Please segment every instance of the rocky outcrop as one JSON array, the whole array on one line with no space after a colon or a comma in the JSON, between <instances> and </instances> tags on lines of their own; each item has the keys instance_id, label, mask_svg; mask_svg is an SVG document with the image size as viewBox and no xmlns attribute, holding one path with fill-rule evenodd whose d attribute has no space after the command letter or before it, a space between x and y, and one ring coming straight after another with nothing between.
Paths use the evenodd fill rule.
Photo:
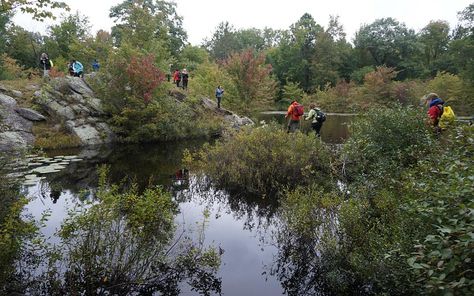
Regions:
<instances>
[{"instance_id":1,"label":"rocky outcrop","mask_svg":"<svg viewBox=\"0 0 474 296\"><path fill-rule=\"evenodd\" d=\"M240 116L226 109L222 108L218 109L216 102L207 98L202 98L201 101L202 106L207 110L214 113L219 116L222 116L224 121L228 124L228 126L234 129L239 129L243 126L250 125L254 125L254 122L249 118L244 116Z\"/></svg>"},{"instance_id":2,"label":"rocky outcrop","mask_svg":"<svg viewBox=\"0 0 474 296\"><path fill-rule=\"evenodd\" d=\"M49 87L44 88L40 91L35 92L35 102L42 107L45 112L51 117L55 118L59 121L63 122L67 129L74 135L78 137L83 145L95 145L113 142L116 137L105 121L107 116L103 110L101 102L95 95L93 91L82 78L76 77L65 77L63 78L57 78L50 83Z\"/></svg>"},{"instance_id":3,"label":"rocky outcrop","mask_svg":"<svg viewBox=\"0 0 474 296\"><path fill-rule=\"evenodd\" d=\"M0 93L0 151L19 150L33 145L34 139L32 132L33 123L23 117L18 113L14 111L18 109L16 100L10 96Z\"/></svg>"},{"instance_id":4,"label":"rocky outcrop","mask_svg":"<svg viewBox=\"0 0 474 296\"><path fill-rule=\"evenodd\" d=\"M27 108L18 108L14 110L19 114L19 115L28 120L33 121L45 121L46 119L46 117L34 110Z\"/></svg>"}]
</instances>

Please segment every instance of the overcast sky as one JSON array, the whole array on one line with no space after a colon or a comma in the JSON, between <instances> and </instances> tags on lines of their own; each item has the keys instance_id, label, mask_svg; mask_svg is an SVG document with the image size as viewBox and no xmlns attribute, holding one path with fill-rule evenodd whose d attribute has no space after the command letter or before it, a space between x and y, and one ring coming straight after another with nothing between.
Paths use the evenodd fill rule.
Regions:
<instances>
[{"instance_id":1,"label":"overcast sky","mask_svg":"<svg viewBox=\"0 0 474 296\"><path fill-rule=\"evenodd\" d=\"M211 36L220 22L227 21L237 29L254 27L259 28L269 27L275 29L288 29L291 24L296 22L305 12L310 13L319 25L327 26L329 15L338 15L350 41L362 24L370 24L376 19L386 17L392 17L418 31L432 20L447 20L453 28L457 22L457 12L467 7L474 0L323 0L184 0L176 0L178 15L183 16L183 25L188 34L188 41L194 45L200 45L203 39ZM113 23L108 16L110 7L122 2L122 0L63 0L70 6L72 12L79 11L80 14L88 17L94 33L100 29L110 30ZM32 21L30 17L22 15L17 15L14 20L16 24L20 25L31 31L38 31L44 33L47 26L52 24L51 20L41 23Z\"/></svg>"}]
</instances>

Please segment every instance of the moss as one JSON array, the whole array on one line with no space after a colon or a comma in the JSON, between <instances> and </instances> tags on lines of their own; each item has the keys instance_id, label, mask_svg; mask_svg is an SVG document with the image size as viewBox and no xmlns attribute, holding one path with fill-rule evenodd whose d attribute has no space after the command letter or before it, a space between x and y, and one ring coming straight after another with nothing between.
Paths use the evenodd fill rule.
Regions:
<instances>
[{"instance_id":1,"label":"moss","mask_svg":"<svg viewBox=\"0 0 474 296\"><path fill-rule=\"evenodd\" d=\"M58 126L53 126L49 123L39 123L33 127L33 133L35 136L35 142L34 144L35 148L50 149L55 149L77 147L81 145L80 139L77 137L69 133L65 130L64 126L56 127Z\"/></svg>"}]
</instances>

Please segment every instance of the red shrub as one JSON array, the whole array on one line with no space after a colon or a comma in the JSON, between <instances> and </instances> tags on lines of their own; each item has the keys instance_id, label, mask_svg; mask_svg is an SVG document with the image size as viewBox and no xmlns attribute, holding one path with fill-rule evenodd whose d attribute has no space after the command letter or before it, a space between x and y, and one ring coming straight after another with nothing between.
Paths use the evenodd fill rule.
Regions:
<instances>
[{"instance_id":1,"label":"red shrub","mask_svg":"<svg viewBox=\"0 0 474 296\"><path fill-rule=\"evenodd\" d=\"M165 80L165 76L163 72L158 68L154 64L155 57L150 54L143 57L132 57L126 71L128 76L129 84L133 94L143 99L145 103L149 103L151 101L154 90Z\"/></svg>"}]
</instances>

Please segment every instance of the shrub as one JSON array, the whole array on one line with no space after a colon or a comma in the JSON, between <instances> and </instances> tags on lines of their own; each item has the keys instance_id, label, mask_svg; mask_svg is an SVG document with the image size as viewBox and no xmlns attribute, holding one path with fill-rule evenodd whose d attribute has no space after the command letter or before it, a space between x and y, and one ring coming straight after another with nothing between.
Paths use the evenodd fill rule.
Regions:
<instances>
[{"instance_id":1,"label":"shrub","mask_svg":"<svg viewBox=\"0 0 474 296\"><path fill-rule=\"evenodd\" d=\"M40 291L47 295L72 294L85 294L89 295L98 293L128 295L132 294L149 295L159 292L163 294L179 294L181 282L187 281L192 288L202 293L220 293L220 280L215 276L220 264L219 254L212 247L204 247L202 240L196 243L179 237L176 241L172 241L176 228L174 221L177 205L169 194L160 187L149 187L140 193L135 183L126 188L106 182L107 170L102 167L99 172L100 179L95 201L85 201L69 211L58 232L61 241L51 254L46 277L48 281L41 286Z\"/></svg>"},{"instance_id":2,"label":"shrub","mask_svg":"<svg viewBox=\"0 0 474 296\"><path fill-rule=\"evenodd\" d=\"M270 64L265 64L265 57L263 53L256 54L251 48L243 52L231 54L229 58L224 61L223 66L232 79L236 86L239 100L243 109L251 110L257 108L263 109L275 100L277 88L277 83L270 75L272 69Z\"/></svg>"},{"instance_id":3,"label":"shrub","mask_svg":"<svg viewBox=\"0 0 474 296\"><path fill-rule=\"evenodd\" d=\"M212 146L206 146L196 155L197 165L219 185L229 189L240 189L250 193L267 195L271 195L279 192L286 187L292 188L299 185L305 185L315 182L326 183L330 177L329 173L330 161L327 149L321 141L313 136L300 133L288 134L277 125L274 124L254 129L244 129L230 138L223 139Z\"/></svg>"},{"instance_id":4,"label":"shrub","mask_svg":"<svg viewBox=\"0 0 474 296\"><path fill-rule=\"evenodd\" d=\"M466 295L474 290L474 272L472 268L472 260L474 256L474 239L472 232L474 225L474 203L472 190L474 186L473 171L474 163L473 159L474 151L474 128L470 126L465 126L457 129L452 136L446 139L444 152L437 155L436 162L430 159L421 162L418 169L408 172L405 177L407 190L414 197L412 202L407 208L413 216L419 217L429 228L422 235L418 242L413 243L415 251L407 261L412 270L416 274L418 287L430 294L461 295Z\"/></svg>"},{"instance_id":5,"label":"shrub","mask_svg":"<svg viewBox=\"0 0 474 296\"><path fill-rule=\"evenodd\" d=\"M472 84L467 83L463 79L456 75L444 72L440 72L432 80L427 83L425 94L431 92L435 92L448 104L452 106L456 114L463 115L471 115L474 110L474 104L472 98Z\"/></svg>"},{"instance_id":6,"label":"shrub","mask_svg":"<svg viewBox=\"0 0 474 296\"><path fill-rule=\"evenodd\" d=\"M373 109L358 117L352 122L349 128L351 136L344 146L343 151L343 155L349 163L347 165L348 174L350 178L359 176L363 178L374 176L388 176L395 179L403 169L415 164L427 151L433 150L436 145L426 124L426 114L419 110L409 107L397 106L393 108L386 108L378 110Z\"/></svg>"},{"instance_id":7,"label":"shrub","mask_svg":"<svg viewBox=\"0 0 474 296\"><path fill-rule=\"evenodd\" d=\"M21 77L23 71L22 67L18 65L15 59L11 58L5 53L1 55L0 56L0 66L1 64L0 80L11 80L16 79Z\"/></svg>"}]
</instances>

